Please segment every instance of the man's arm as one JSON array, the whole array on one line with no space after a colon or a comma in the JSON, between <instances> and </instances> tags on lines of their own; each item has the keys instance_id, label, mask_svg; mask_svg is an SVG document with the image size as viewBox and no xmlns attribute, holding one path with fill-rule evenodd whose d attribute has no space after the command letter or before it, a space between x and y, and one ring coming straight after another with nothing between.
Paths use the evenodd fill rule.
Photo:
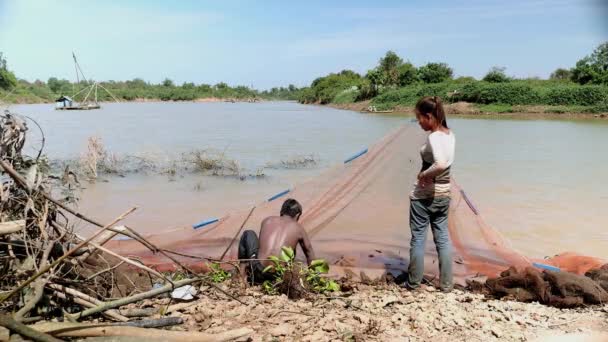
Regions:
<instances>
[{"instance_id":1,"label":"man's arm","mask_svg":"<svg viewBox=\"0 0 608 342\"><path fill-rule=\"evenodd\" d=\"M310 266L311 262L315 259L314 251L308 235L302 226L300 226L300 237L299 242L307 260L307 262Z\"/></svg>"}]
</instances>

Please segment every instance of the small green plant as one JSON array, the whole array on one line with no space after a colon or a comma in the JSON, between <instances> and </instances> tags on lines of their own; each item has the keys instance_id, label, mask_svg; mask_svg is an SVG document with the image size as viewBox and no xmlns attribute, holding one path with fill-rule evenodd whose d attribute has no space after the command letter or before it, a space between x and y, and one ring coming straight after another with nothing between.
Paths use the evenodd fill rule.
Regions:
<instances>
[{"instance_id":1,"label":"small green plant","mask_svg":"<svg viewBox=\"0 0 608 342\"><path fill-rule=\"evenodd\" d=\"M213 283L221 283L231 278L231 274L223 269L219 263L215 262L208 264L208 265L210 269L209 275Z\"/></svg>"},{"instance_id":2,"label":"small green plant","mask_svg":"<svg viewBox=\"0 0 608 342\"><path fill-rule=\"evenodd\" d=\"M341 287L335 281L322 276L322 274L326 274L329 270L329 264L324 260L320 259L312 261L309 267L302 267L301 263L295 261L295 253L291 247L283 247L279 257L273 256L268 257L273 263L264 269L264 272L271 272L274 276L272 280L267 280L263 282L262 287L263 291L268 294L276 294L280 292L279 289L284 283L286 274L293 274L295 267L299 268L299 273L302 279L305 280L305 287L309 290L316 293L321 293L339 291Z\"/></svg>"},{"instance_id":3,"label":"small green plant","mask_svg":"<svg viewBox=\"0 0 608 342\"><path fill-rule=\"evenodd\" d=\"M306 281L311 289L315 292L319 293L332 292L336 292L340 290L340 285L333 280L321 276L321 274L326 274L329 270L329 266L327 262L323 259L313 260L308 269L307 269L302 273L305 277Z\"/></svg>"}]
</instances>

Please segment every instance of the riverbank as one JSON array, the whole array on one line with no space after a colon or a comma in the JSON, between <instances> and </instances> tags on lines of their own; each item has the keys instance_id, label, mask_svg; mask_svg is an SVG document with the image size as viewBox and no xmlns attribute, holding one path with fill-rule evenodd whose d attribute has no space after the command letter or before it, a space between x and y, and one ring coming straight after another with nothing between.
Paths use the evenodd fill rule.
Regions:
<instances>
[{"instance_id":1,"label":"riverbank","mask_svg":"<svg viewBox=\"0 0 608 342\"><path fill-rule=\"evenodd\" d=\"M184 319L184 324L176 329L188 331L203 331L214 334L241 328L251 329L252 333L248 337L253 341L465 341L554 341L560 338L567 340L586 337L585 341L602 341L608 338L607 305L577 309L559 309L543 306L537 303L525 303L488 299L483 296L456 290L447 294L435 291L431 286L414 292L405 290L396 285L374 285L354 284L352 291L335 296L315 295L308 299L292 301L285 296L269 296L262 293L259 288L249 288L238 297L245 305L236 302L216 291L207 291L191 303L177 304L183 308L169 314ZM157 299L130 308L156 308L168 305L170 299Z\"/></svg>"},{"instance_id":2,"label":"riverbank","mask_svg":"<svg viewBox=\"0 0 608 342\"><path fill-rule=\"evenodd\" d=\"M481 105L464 102L445 104L445 110L448 115L455 115L460 117L483 118L502 118L525 119L608 119L608 113L587 113L583 112L584 108L577 106L542 106L538 105L532 106L492 105ZM362 102L344 103L337 104L332 103L326 105L338 109L372 113L369 109L371 105L371 101L360 101ZM387 115L413 115L415 107L398 105L386 111L379 111L378 114Z\"/></svg>"}]
</instances>

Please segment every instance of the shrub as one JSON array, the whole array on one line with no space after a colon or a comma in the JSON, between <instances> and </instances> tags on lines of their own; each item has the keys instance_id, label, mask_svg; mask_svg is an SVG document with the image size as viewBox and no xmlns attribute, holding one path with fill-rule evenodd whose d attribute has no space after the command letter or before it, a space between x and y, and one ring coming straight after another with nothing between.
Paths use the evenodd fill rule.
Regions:
<instances>
[{"instance_id":1,"label":"shrub","mask_svg":"<svg viewBox=\"0 0 608 342\"><path fill-rule=\"evenodd\" d=\"M351 103L355 102L358 96L359 92L357 89L346 89L348 90L344 90L337 94L331 102L333 103L340 104Z\"/></svg>"},{"instance_id":2,"label":"shrub","mask_svg":"<svg viewBox=\"0 0 608 342\"><path fill-rule=\"evenodd\" d=\"M458 95L455 96L455 100L484 104L496 103L509 104L517 104L521 105L538 104L541 98L539 92L533 87L523 82L496 83L482 82L469 83L462 86L458 91Z\"/></svg>"},{"instance_id":3,"label":"shrub","mask_svg":"<svg viewBox=\"0 0 608 342\"><path fill-rule=\"evenodd\" d=\"M295 254L292 248L288 247L283 247L281 251L280 257L272 256L268 258L273 262L263 270L273 275L273 279L264 281L261 288L268 294L286 294L291 298L298 298L302 296L302 292L307 290L318 293L334 292L340 290L339 284L332 280L323 277L322 274L326 274L329 270L329 266L326 261L321 259L312 261L310 267L305 267L300 263L295 261ZM300 282L301 277L306 282Z\"/></svg>"},{"instance_id":4,"label":"shrub","mask_svg":"<svg viewBox=\"0 0 608 342\"><path fill-rule=\"evenodd\" d=\"M570 85L570 86L565 85L563 86L559 86L547 88L544 93L543 104L552 105L569 105L592 106L599 104L608 99L608 87L604 86L595 86L591 85L587 86Z\"/></svg>"},{"instance_id":5,"label":"shrub","mask_svg":"<svg viewBox=\"0 0 608 342\"><path fill-rule=\"evenodd\" d=\"M426 83L437 83L445 81L452 78L453 74L453 70L445 63L428 63L418 69L418 78L422 81Z\"/></svg>"},{"instance_id":6,"label":"shrub","mask_svg":"<svg viewBox=\"0 0 608 342\"><path fill-rule=\"evenodd\" d=\"M398 80L398 86L407 86L416 83L418 80L417 71L416 67L412 64L408 62L403 64L398 67L398 71L399 75Z\"/></svg>"},{"instance_id":7,"label":"shrub","mask_svg":"<svg viewBox=\"0 0 608 342\"><path fill-rule=\"evenodd\" d=\"M570 80L572 76L572 72L570 70L562 68L558 68L550 75L550 79L553 80L565 81Z\"/></svg>"},{"instance_id":8,"label":"shrub","mask_svg":"<svg viewBox=\"0 0 608 342\"><path fill-rule=\"evenodd\" d=\"M490 71L484 76L483 81L484 81L492 83L501 83L508 82L511 80L505 73L506 68L502 67L494 67L490 69Z\"/></svg>"}]
</instances>

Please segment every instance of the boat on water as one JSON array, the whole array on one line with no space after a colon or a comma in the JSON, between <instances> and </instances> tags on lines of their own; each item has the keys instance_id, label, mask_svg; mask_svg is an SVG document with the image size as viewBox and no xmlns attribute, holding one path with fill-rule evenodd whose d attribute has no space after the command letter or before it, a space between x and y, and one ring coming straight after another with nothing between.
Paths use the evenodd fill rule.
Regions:
<instances>
[{"instance_id":1,"label":"boat on water","mask_svg":"<svg viewBox=\"0 0 608 342\"><path fill-rule=\"evenodd\" d=\"M86 102L80 103L75 103L71 97L66 96L62 96L55 101L56 105L55 110L85 110L98 109L102 107L96 102L91 103Z\"/></svg>"},{"instance_id":2,"label":"boat on water","mask_svg":"<svg viewBox=\"0 0 608 342\"><path fill-rule=\"evenodd\" d=\"M119 102L113 94L99 83L87 80L78 62L74 52L72 52L76 73L76 81L75 85L78 86L81 84L81 79L86 86L84 88L77 91L74 88L74 94L71 96L61 95L55 102L55 110L87 110L100 109L101 107L98 101L98 88L100 88L106 92L117 102ZM81 101L76 101L77 96L85 96Z\"/></svg>"},{"instance_id":3,"label":"boat on water","mask_svg":"<svg viewBox=\"0 0 608 342\"><path fill-rule=\"evenodd\" d=\"M363 112L374 113L392 113L395 111L393 110L379 110L375 107L377 106L369 106L368 108L363 111Z\"/></svg>"}]
</instances>

